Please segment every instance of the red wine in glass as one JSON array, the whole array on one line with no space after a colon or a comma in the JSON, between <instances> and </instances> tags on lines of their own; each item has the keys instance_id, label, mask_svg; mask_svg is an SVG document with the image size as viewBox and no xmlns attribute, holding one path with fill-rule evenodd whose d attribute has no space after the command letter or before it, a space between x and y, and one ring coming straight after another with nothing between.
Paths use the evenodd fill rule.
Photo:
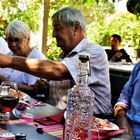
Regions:
<instances>
[{"instance_id":1,"label":"red wine in glass","mask_svg":"<svg viewBox=\"0 0 140 140\"><path fill-rule=\"evenodd\" d=\"M0 96L0 102L1 108L2 108L4 112L10 112L15 108L17 104L19 99L17 99L19 98L14 96L10 96L6 95L8 96Z\"/></svg>"}]
</instances>

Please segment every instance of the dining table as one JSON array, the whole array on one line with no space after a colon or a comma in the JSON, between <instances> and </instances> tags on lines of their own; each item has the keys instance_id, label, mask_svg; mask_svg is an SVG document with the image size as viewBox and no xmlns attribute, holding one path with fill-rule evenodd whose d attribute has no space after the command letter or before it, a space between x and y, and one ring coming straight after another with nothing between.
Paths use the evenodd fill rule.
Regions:
<instances>
[{"instance_id":1,"label":"dining table","mask_svg":"<svg viewBox=\"0 0 140 140\"><path fill-rule=\"evenodd\" d=\"M130 76L131 73L135 65L136 64L134 64L130 62L123 63L121 62L115 62L109 61L109 69L110 73L113 73L126 76Z\"/></svg>"},{"instance_id":2,"label":"dining table","mask_svg":"<svg viewBox=\"0 0 140 140\"><path fill-rule=\"evenodd\" d=\"M26 140L59 140L63 139L63 136L59 137L56 136L51 133L45 132L39 132L37 126L41 125L37 122L33 120L35 120L35 118L43 117L56 116L60 114L64 114L65 111L57 108L57 107L51 105L46 103L40 103L39 101L39 104L34 106L32 105L28 108L22 112L16 112L16 109L14 109L14 110L11 114L10 120L7 122L0 121L0 128L4 129L5 130L11 132L9 133L17 134L21 133L26 135ZM125 132L123 134L117 135L110 138L106 138L109 140L135 140L130 135ZM21 119L20 116L22 113L30 116L28 117L30 118ZM0 138L0 140L8 140L10 139L6 139ZM64 127L64 122L60 125L63 125ZM60 124L55 124L58 125Z\"/></svg>"}]
</instances>

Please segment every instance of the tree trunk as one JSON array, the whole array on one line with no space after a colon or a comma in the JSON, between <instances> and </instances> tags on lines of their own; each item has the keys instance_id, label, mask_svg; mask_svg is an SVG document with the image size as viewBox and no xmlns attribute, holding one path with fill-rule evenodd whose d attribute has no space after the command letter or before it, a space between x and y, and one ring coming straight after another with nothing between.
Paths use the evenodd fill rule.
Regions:
<instances>
[{"instance_id":1,"label":"tree trunk","mask_svg":"<svg viewBox=\"0 0 140 140\"><path fill-rule=\"evenodd\" d=\"M42 38L42 44L41 51L45 54L46 54L48 49L47 46L47 41L48 27L48 23L49 13L49 9L50 5L48 4L50 4L50 0L44 0L44 12L43 23Z\"/></svg>"}]
</instances>

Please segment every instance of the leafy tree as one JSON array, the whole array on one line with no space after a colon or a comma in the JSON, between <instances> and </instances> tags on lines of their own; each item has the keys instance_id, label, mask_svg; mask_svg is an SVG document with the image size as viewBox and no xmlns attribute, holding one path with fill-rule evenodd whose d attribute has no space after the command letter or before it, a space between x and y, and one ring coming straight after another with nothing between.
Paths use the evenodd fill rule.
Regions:
<instances>
[{"instance_id":1,"label":"leafy tree","mask_svg":"<svg viewBox=\"0 0 140 140\"><path fill-rule=\"evenodd\" d=\"M106 0L99 0L101 1L93 0L56 0L55 1L51 1L50 5L50 9L49 28L48 35L50 39L48 41L48 50L47 54L48 58L54 59L58 59L57 58L60 52L60 48L57 47L54 39L52 39L52 32L51 17L55 11L61 8L67 6L71 6L80 9L83 13L86 19L87 23L87 36L90 40L95 42L100 43L100 39L101 40L103 39L99 36L104 36L104 32L102 29L102 35L97 32L104 27L105 30L105 28L106 16L110 16L113 12L114 14L114 7L113 3L111 3ZM98 36L93 36L96 35Z\"/></svg>"},{"instance_id":2,"label":"leafy tree","mask_svg":"<svg viewBox=\"0 0 140 140\"><path fill-rule=\"evenodd\" d=\"M0 21L0 35L4 36L4 32L5 28L9 22L15 19L19 19L25 22L29 25L33 32L34 31L38 31L40 25L39 25L41 17L40 15L42 7L42 3L41 0L9 0L1 0L0 3L0 14L1 12Z\"/></svg>"},{"instance_id":3,"label":"leafy tree","mask_svg":"<svg viewBox=\"0 0 140 140\"><path fill-rule=\"evenodd\" d=\"M87 38L92 41L98 43L103 46L107 46L108 44L108 39L110 35L116 33L122 36L123 40L131 45L139 47L140 45L140 35L138 31L140 30L140 25L139 14L136 14L138 12L133 12L136 16L130 13L119 14L115 12L115 9L113 3L116 0L50 0L50 9L48 25L48 43L46 47L48 47L47 56L50 59L56 60L60 52L60 48L57 47L55 39L52 38L52 23L51 18L54 12L63 7L70 6L80 9L83 13L86 19L87 23ZM0 35L4 35L4 30L8 23L14 19L20 19L25 22L31 27L32 31L36 32L39 31L41 22L42 19L41 14L43 11L43 0L1 0L0 3ZM136 11L140 12L139 11L139 8L140 4L138 3L137 4L133 6L138 10L135 10L130 7L127 9L131 12L130 10ZM128 0L128 3L134 1L132 0ZM137 2L140 0L135 0L133 0ZM120 1L122 0L118 0L116 1Z\"/></svg>"}]
</instances>

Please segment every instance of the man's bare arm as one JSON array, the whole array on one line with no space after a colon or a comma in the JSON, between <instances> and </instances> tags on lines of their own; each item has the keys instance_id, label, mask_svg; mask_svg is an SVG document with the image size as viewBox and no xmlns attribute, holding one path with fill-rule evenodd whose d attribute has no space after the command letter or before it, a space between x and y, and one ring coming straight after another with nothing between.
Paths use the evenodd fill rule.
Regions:
<instances>
[{"instance_id":1,"label":"man's bare arm","mask_svg":"<svg viewBox=\"0 0 140 140\"><path fill-rule=\"evenodd\" d=\"M21 71L26 72L39 77L48 79L49 80L57 80L66 79L71 77L69 72L65 65L62 64L62 63L55 61L44 60L32 59L16 56L10 56L0 55L0 67L8 67Z\"/></svg>"}]
</instances>

